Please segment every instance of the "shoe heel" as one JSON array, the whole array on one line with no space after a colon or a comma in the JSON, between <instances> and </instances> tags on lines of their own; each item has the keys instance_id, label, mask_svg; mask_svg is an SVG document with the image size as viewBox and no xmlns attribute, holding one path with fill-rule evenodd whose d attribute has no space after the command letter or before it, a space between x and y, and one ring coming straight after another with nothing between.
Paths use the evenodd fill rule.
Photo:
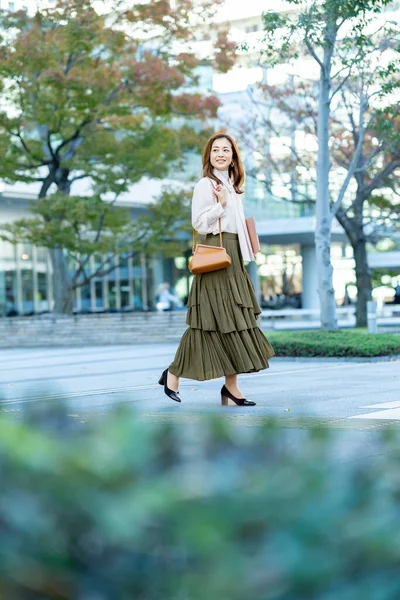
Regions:
<instances>
[{"instance_id":1,"label":"shoe heel","mask_svg":"<svg viewBox=\"0 0 400 600\"><path fill-rule=\"evenodd\" d=\"M237 406L237 404L228 397L221 395L221 404L224 406Z\"/></svg>"},{"instance_id":2,"label":"shoe heel","mask_svg":"<svg viewBox=\"0 0 400 600\"><path fill-rule=\"evenodd\" d=\"M158 381L159 384L163 386L165 383L165 370L161 375L161 376Z\"/></svg>"}]
</instances>

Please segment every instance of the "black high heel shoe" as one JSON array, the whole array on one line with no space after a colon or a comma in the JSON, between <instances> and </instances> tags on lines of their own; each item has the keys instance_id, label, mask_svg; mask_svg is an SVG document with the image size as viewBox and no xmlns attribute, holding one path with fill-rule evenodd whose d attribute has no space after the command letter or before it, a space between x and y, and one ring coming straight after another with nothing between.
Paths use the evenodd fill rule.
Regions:
<instances>
[{"instance_id":1,"label":"black high heel shoe","mask_svg":"<svg viewBox=\"0 0 400 600\"><path fill-rule=\"evenodd\" d=\"M164 386L164 390L165 394L173 400L177 402L181 402L181 398L179 396L179 392L172 390L167 387L167 380L168 368L163 371L163 372L158 382L160 385Z\"/></svg>"},{"instance_id":2,"label":"black high heel shoe","mask_svg":"<svg viewBox=\"0 0 400 600\"><path fill-rule=\"evenodd\" d=\"M233 405L242 406L255 406L256 404L255 402L247 400L244 398L237 398L231 394L225 385L221 389L221 401L222 405L227 406L235 406Z\"/></svg>"}]
</instances>

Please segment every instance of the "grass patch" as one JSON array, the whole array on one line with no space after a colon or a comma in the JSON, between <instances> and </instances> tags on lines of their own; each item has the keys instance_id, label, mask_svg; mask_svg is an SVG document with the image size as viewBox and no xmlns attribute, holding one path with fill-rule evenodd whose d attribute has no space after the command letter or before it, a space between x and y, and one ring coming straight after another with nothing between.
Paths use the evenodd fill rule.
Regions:
<instances>
[{"instance_id":1,"label":"grass patch","mask_svg":"<svg viewBox=\"0 0 400 600\"><path fill-rule=\"evenodd\" d=\"M392 334L370 334L364 329L355 329L353 330L340 330L336 332L327 332L318 330L294 331L287 330L283 331L267 331L265 334L275 350L277 356L300 357L373 357L400 355L400 337Z\"/></svg>"}]
</instances>

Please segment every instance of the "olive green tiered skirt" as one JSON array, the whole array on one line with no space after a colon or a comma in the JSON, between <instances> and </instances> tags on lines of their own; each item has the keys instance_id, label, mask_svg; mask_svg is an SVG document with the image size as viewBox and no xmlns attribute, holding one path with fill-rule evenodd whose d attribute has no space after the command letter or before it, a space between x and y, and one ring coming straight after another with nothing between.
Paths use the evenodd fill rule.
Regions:
<instances>
[{"instance_id":1,"label":"olive green tiered skirt","mask_svg":"<svg viewBox=\"0 0 400 600\"><path fill-rule=\"evenodd\" d=\"M189 326L181 340L173 362L169 367L169 371L177 376L201 381L234 374L254 372L268 368L268 359L274 355L274 351L257 324L257 318L261 311L249 276L244 267L237 234L223 233L223 244L232 260L231 266L226 269L194 276L188 300L187 322ZM219 235L209 234L204 244L219 246Z\"/></svg>"}]
</instances>

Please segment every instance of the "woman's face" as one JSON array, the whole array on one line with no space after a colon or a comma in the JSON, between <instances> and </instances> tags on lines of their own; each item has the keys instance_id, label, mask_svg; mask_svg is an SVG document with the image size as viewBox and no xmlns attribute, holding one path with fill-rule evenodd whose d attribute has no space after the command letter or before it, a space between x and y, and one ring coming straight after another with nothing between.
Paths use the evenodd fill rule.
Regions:
<instances>
[{"instance_id":1,"label":"woman's face","mask_svg":"<svg viewBox=\"0 0 400 600\"><path fill-rule=\"evenodd\" d=\"M210 157L210 161L212 166L217 169L223 171L228 170L233 158L233 152L231 144L227 138L219 138L214 141L212 145Z\"/></svg>"}]
</instances>

